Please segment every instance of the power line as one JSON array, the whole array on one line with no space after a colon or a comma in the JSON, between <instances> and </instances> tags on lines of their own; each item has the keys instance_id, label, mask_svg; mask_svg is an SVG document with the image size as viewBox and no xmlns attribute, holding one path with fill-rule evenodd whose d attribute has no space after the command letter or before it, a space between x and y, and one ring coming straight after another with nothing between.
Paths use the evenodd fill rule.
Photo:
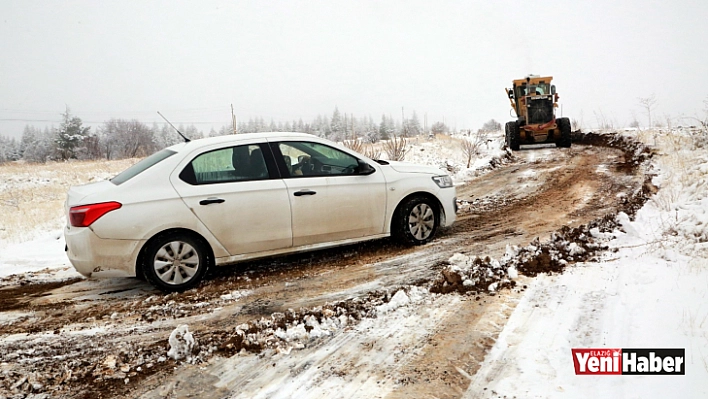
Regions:
<instances>
[{"instance_id":1,"label":"power line","mask_svg":"<svg viewBox=\"0 0 708 399\"><path fill-rule=\"evenodd\" d=\"M63 121L61 120L35 119L8 118L7 118L0 118L0 122L35 122L56 123L60 123ZM228 125L228 121L219 121L215 122L211 121L178 121L174 123L183 124L220 124ZM104 123L108 120L98 121L94 121L82 120L82 123L88 123L97 124ZM160 122L152 120L150 121L142 121L138 120L139 122L148 124L151 123L155 123L164 124L164 122Z\"/></svg>"}]
</instances>

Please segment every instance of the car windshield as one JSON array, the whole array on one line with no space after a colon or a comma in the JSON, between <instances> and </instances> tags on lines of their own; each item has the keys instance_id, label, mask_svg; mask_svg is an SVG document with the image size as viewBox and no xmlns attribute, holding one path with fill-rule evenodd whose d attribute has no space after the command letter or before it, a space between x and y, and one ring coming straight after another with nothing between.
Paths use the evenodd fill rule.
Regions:
<instances>
[{"instance_id":1,"label":"car windshield","mask_svg":"<svg viewBox=\"0 0 708 399\"><path fill-rule=\"evenodd\" d=\"M150 155L122 172L110 180L114 185L119 185L127 181L160 162L177 153L174 151L165 149Z\"/></svg>"}]
</instances>

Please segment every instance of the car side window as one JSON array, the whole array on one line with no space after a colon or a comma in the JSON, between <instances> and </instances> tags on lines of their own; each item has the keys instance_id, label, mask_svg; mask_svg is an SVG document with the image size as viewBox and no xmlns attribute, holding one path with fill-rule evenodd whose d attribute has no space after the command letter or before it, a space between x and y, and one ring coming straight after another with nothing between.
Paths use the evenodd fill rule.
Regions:
<instances>
[{"instance_id":1,"label":"car side window","mask_svg":"<svg viewBox=\"0 0 708 399\"><path fill-rule=\"evenodd\" d=\"M310 176L353 175L357 173L358 163L358 159L338 149L317 143L309 142L282 142L278 145L281 153L284 159L287 171L291 177Z\"/></svg>"},{"instance_id":2,"label":"car side window","mask_svg":"<svg viewBox=\"0 0 708 399\"><path fill-rule=\"evenodd\" d=\"M266 179L269 175L265 160L261 149L259 145L244 145L214 150L201 154L191 161L190 165L187 168L193 169L193 177L184 180L191 184L207 184ZM180 176L192 174L182 173Z\"/></svg>"}]
</instances>

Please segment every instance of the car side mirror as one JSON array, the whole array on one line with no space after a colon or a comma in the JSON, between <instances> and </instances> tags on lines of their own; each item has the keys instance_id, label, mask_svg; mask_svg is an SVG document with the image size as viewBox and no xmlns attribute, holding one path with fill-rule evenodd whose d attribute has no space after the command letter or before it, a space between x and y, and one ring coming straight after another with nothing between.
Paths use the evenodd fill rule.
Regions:
<instances>
[{"instance_id":1,"label":"car side mirror","mask_svg":"<svg viewBox=\"0 0 708 399\"><path fill-rule=\"evenodd\" d=\"M508 90L508 93L509 99L514 99L514 94L513 90Z\"/></svg>"},{"instance_id":2,"label":"car side mirror","mask_svg":"<svg viewBox=\"0 0 708 399\"><path fill-rule=\"evenodd\" d=\"M366 162L362 160L358 160L357 174L360 175L369 175L375 172L376 170L375 168Z\"/></svg>"},{"instance_id":3,"label":"car side mirror","mask_svg":"<svg viewBox=\"0 0 708 399\"><path fill-rule=\"evenodd\" d=\"M555 85L551 85L551 94L556 94L556 89Z\"/></svg>"}]
</instances>

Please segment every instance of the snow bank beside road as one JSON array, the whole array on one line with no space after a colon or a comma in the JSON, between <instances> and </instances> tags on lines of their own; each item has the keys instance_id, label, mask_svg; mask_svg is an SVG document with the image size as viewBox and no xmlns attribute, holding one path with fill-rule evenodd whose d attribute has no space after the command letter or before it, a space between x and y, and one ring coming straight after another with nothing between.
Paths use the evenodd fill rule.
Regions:
<instances>
[{"instance_id":1,"label":"snow bank beside road","mask_svg":"<svg viewBox=\"0 0 708 399\"><path fill-rule=\"evenodd\" d=\"M673 148L657 161L659 173L655 181L662 189L637 213L635 221L619 216L622 230L613 233L617 238L609 243L616 251L606 262L590 262L566 268L563 275L540 276L533 280L467 391L464 398L568 398L624 397L649 398L682 397L708 397L708 271L706 229L708 225L708 153L705 149L688 150ZM686 374L682 376L597 376L575 375L570 348L683 348L686 352Z\"/></svg>"},{"instance_id":2,"label":"snow bank beside road","mask_svg":"<svg viewBox=\"0 0 708 399\"><path fill-rule=\"evenodd\" d=\"M48 232L43 232L33 239L17 243L7 243L0 247L0 277L14 275L25 278L31 278L30 273L43 274L38 272L47 269L46 278L57 279L80 276L71 265L64 251L65 244L62 229L56 229Z\"/></svg>"}]
</instances>

